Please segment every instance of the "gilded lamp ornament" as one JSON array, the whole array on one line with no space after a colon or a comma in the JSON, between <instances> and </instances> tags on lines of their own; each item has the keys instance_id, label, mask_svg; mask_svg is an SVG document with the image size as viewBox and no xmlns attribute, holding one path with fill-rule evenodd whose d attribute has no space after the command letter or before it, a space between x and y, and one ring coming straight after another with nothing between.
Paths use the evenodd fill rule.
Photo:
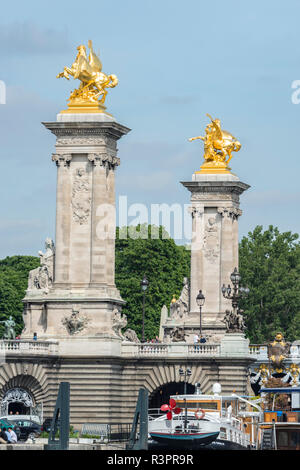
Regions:
<instances>
[{"instance_id":1,"label":"gilded lamp ornament","mask_svg":"<svg viewBox=\"0 0 300 470\"><path fill-rule=\"evenodd\" d=\"M208 114L206 115L212 120L206 127L205 132L205 136L199 136L190 138L189 141L193 141L199 139L204 141L204 163L201 167L201 171L195 173L229 173L230 169L228 165L232 157L232 152L236 152L240 150L241 144L233 135L226 131L221 129L221 124L219 119L214 119Z\"/></svg>"},{"instance_id":2,"label":"gilded lamp ornament","mask_svg":"<svg viewBox=\"0 0 300 470\"><path fill-rule=\"evenodd\" d=\"M118 80L115 74L107 75L102 72L102 64L99 58L93 50L92 41L88 40L89 56L87 57L86 47L83 44L77 47L78 52L74 62L70 67L65 66L62 72L57 75L57 78L65 78L69 80L70 76L81 81L80 86L71 93L68 104L68 110L61 112L74 113L103 112L106 108L104 105L107 94L107 88L113 88L118 84Z\"/></svg>"}]
</instances>

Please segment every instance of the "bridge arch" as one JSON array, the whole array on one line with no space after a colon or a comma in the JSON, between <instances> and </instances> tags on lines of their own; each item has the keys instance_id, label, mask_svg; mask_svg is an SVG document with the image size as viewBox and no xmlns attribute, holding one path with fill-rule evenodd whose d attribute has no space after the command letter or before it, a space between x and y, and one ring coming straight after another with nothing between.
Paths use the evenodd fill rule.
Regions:
<instances>
[{"instance_id":1,"label":"bridge arch","mask_svg":"<svg viewBox=\"0 0 300 470\"><path fill-rule=\"evenodd\" d=\"M160 386L154 390L152 392L149 396L149 408L160 408L162 404L166 404L170 402L169 401L171 395L179 395L184 393L185 387L184 382L170 382ZM187 382L186 387L186 394L193 394L195 391L195 386Z\"/></svg>"},{"instance_id":2,"label":"bridge arch","mask_svg":"<svg viewBox=\"0 0 300 470\"><path fill-rule=\"evenodd\" d=\"M41 365L35 365L20 363L15 364L7 363L0 368L0 405L2 415L9 413L28 414L34 408L47 400L48 381L46 377L45 372Z\"/></svg>"}]
</instances>

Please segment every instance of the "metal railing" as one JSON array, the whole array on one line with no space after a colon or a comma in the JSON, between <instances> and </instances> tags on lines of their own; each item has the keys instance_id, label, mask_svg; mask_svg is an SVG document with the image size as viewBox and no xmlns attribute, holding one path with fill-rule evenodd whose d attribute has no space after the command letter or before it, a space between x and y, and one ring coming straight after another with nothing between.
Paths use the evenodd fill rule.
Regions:
<instances>
[{"instance_id":1,"label":"metal railing","mask_svg":"<svg viewBox=\"0 0 300 470\"><path fill-rule=\"evenodd\" d=\"M107 442L121 442L128 441L130 434L131 428L131 424L104 424L90 423L86 423L82 425L81 436L89 436L92 438L100 439Z\"/></svg>"}]
</instances>

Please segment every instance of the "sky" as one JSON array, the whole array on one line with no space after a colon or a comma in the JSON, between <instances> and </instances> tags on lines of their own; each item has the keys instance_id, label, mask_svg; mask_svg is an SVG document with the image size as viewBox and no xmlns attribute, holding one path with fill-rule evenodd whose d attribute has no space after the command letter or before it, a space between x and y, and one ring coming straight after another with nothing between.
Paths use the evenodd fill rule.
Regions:
<instances>
[{"instance_id":1,"label":"sky","mask_svg":"<svg viewBox=\"0 0 300 470\"><path fill-rule=\"evenodd\" d=\"M200 141L189 143L188 137L203 134L208 120L206 113L221 119L222 126L241 141L242 147L232 158L232 171L252 187L240 197L243 215L239 220L240 238L259 225L275 225L282 231L300 232L299 204L300 200L299 178L300 172L299 148L300 106L293 97L298 90L291 87L300 77L299 1L253 0L248 3L234 0L208 2L200 0L116 0L109 2L90 0L86 5L81 1L28 1L2 2L0 18L0 81L6 85L6 104L0 104L0 148L1 170L0 258L18 254L36 255L43 247L46 236L55 237L55 216L56 167L51 160L56 138L40 123L56 120L56 114L66 107L66 101L76 82L55 78L65 65L71 65L76 55L76 47L92 38L95 51L99 51L104 73L118 75L119 85L109 91L106 103L108 110L122 124L133 130L118 143L120 162L116 176L117 198L127 196L128 205L139 203L148 206L161 203L185 205L189 203L189 193L179 182L189 180L202 163L203 145Z\"/></svg>"}]
</instances>

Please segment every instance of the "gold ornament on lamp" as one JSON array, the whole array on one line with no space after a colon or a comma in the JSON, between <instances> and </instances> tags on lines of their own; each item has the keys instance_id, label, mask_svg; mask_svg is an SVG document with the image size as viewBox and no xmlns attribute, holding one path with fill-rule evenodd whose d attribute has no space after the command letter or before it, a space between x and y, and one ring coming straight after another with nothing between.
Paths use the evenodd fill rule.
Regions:
<instances>
[{"instance_id":1,"label":"gold ornament on lamp","mask_svg":"<svg viewBox=\"0 0 300 470\"><path fill-rule=\"evenodd\" d=\"M71 93L68 104L68 109L61 112L64 113L99 113L104 112L106 108L104 104L108 91L105 89L114 87L119 83L115 74L107 75L102 72L102 64L99 58L93 50L92 41L88 40L88 46L90 50L88 58L86 52L86 48L83 44L77 47L78 52L75 60L71 67L65 66L62 72L57 75L57 78L65 78L69 80L70 74L75 79L80 79L80 86Z\"/></svg>"},{"instance_id":2,"label":"gold ornament on lamp","mask_svg":"<svg viewBox=\"0 0 300 470\"><path fill-rule=\"evenodd\" d=\"M228 165L232 157L232 151L236 152L240 150L241 144L233 135L226 131L221 129L220 119L214 119L208 114L206 115L212 120L206 127L205 132L205 136L199 136L190 138L189 141L197 140L199 139L204 141L204 163L201 167L201 171L197 171L196 173L230 173L230 169Z\"/></svg>"}]
</instances>

